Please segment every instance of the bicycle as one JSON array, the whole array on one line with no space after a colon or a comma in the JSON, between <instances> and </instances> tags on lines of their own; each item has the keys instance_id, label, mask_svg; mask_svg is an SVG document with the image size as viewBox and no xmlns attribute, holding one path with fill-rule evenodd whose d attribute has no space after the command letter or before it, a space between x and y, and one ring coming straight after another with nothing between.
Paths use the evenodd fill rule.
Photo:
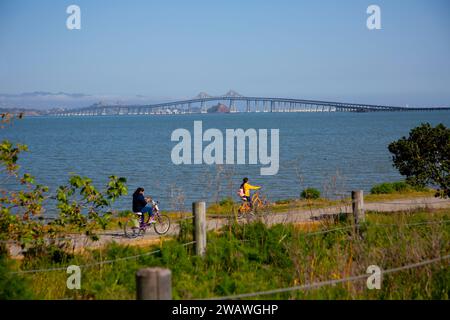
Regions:
<instances>
[{"instance_id":1,"label":"bicycle","mask_svg":"<svg viewBox=\"0 0 450 320\"><path fill-rule=\"evenodd\" d=\"M160 202L157 202L153 207L154 213L153 217L148 216L147 220L141 225L140 222L141 216L137 213L133 213L133 216L127 220L124 226L124 233L127 238L135 238L139 236L143 236L148 228L152 225L156 233L160 235L164 235L169 231L171 223L170 218L166 215L161 214L157 205ZM154 222L150 223L150 218L153 218Z\"/></svg>"},{"instance_id":2,"label":"bicycle","mask_svg":"<svg viewBox=\"0 0 450 320\"><path fill-rule=\"evenodd\" d=\"M259 211L265 209L269 206L269 202L267 200L265 196L261 197L260 198L259 192L255 192L251 199L252 206L249 205L251 204L247 201L243 201L241 205L238 209L238 213L237 217L239 218L243 218L244 216L248 214L253 215Z\"/></svg>"}]
</instances>

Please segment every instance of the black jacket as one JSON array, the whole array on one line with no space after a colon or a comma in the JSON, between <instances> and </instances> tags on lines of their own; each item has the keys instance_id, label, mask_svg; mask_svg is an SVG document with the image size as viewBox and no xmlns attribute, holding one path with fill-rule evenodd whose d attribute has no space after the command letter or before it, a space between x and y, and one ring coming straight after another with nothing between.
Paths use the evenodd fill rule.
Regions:
<instances>
[{"instance_id":1,"label":"black jacket","mask_svg":"<svg viewBox=\"0 0 450 320\"><path fill-rule=\"evenodd\" d=\"M132 206L133 212L140 212L147 204L144 195L139 193L139 194L133 195L133 204Z\"/></svg>"}]
</instances>

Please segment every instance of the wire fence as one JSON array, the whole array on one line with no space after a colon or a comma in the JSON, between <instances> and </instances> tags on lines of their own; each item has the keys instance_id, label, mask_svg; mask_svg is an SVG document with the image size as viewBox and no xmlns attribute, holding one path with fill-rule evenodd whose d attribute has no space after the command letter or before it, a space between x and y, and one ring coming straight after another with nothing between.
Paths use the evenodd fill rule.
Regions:
<instances>
[{"instance_id":1,"label":"wire fence","mask_svg":"<svg viewBox=\"0 0 450 320\"><path fill-rule=\"evenodd\" d=\"M398 224L387 224L375 223L371 223L372 226L381 226L385 227L392 226L418 226L423 225L438 224L442 224L449 223L450 219L447 220L443 219L445 220L433 221L427 221L414 223ZM308 231L303 235L308 237L311 236L329 233L339 231L352 229L356 227L361 227L365 225L366 224L357 224L359 225L353 224L355 225L351 225L340 227L322 230L309 232Z\"/></svg>"},{"instance_id":2,"label":"wire fence","mask_svg":"<svg viewBox=\"0 0 450 320\"><path fill-rule=\"evenodd\" d=\"M97 262L80 266L81 267L87 267L111 263L118 261L132 259L143 256L154 254L162 250L157 250L152 252L126 257L125 257ZM310 232L305 233L305 236L311 236L350 229L368 224L362 224L358 225L351 225L340 227ZM84 235L78 235L71 237L54 238L44 239L47 241L57 241L80 240L84 238L89 238L92 236ZM17 271L11 273L29 273L51 271L66 270L66 267L55 267L55 268L28 270ZM415 226L431 224L435 224L446 223L450 222L450 220L440 220L438 221L423 221L415 223L403 224L401 226ZM174 222L184 221L195 218L193 215L174 220ZM381 226L400 226L399 224L391 224L373 223L370 225ZM18 243L18 241L14 240L1 240L0 243ZM106 231L105 233L99 233L98 236L108 235L112 235ZM43 240L35 240L28 243L35 243ZM190 242L182 245L187 245L195 243L195 242ZM235 215L224 216L227 217L235 217ZM221 227L224 225L217 225L216 227ZM411 202L406 204L411 205ZM115 235L122 235L120 234L112 234ZM442 202L435 202L438 203L444 203ZM393 204L389 202L388 204Z\"/></svg>"},{"instance_id":3,"label":"wire fence","mask_svg":"<svg viewBox=\"0 0 450 320\"><path fill-rule=\"evenodd\" d=\"M176 219L173 220L173 222L183 221L192 219L195 217L192 215L190 216L184 217Z\"/></svg>"},{"instance_id":4,"label":"wire fence","mask_svg":"<svg viewBox=\"0 0 450 320\"><path fill-rule=\"evenodd\" d=\"M79 265L76 265L81 268L87 268L95 266L114 263L119 261L123 261L151 255L161 252L161 249L160 249L136 255L121 257L113 259L99 261L91 263ZM36 269L28 270L24 270L9 272L12 274L20 274L35 273L55 271L67 270L67 267L56 267L54 268ZM187 243L182 244L180 245L184 247L196 243L196 241L192 241Z\"/></svg>"},{"instance_id":5,"label":"wire fence","mask_svg":"<svg viewBox=\"0 0 450 320\"><path fill-rule=\"evenodd\" d=\"M351 229L357 226L361 227L363 224L353 225L341 227L330 229L309 232L305 235L310 236L320 234L324 234L335 231ZM81 240L84 238L90 238L90 236L84 235L81 235L73 237L53 238L44 239L50 242L51 241L60 241L77 240ZM401 226L413 226L432 224L448 223L450 220L441 220L437 221L428 221L413 223L405 224L401 224ZM372 225L381 226L400 226L399 224L388 224L372 223ZM0 243L20 243L19 241L15 240L1 240ZM99 233L100 236L106 235L117 236L122 236L122 233L113 234L107 233ZM191 216L178 220L179 221L186 220L194 218ZM27 243L36 243L43 240L35 240Z\"/></svg>"},{"instance_id":6,"label":"wire fence","mask_svg":"<svg viewBox=\"0 0 450 320\"><path fill-rule=\"evenodd\" d=\"M151 252L136 255L117 258L115 259L105 260L89 264L79 265L79 267L89 267L106 264L113 263L117 261L121 261L133 259L143 256L148 256L162 251L159 249ZM446 220L432 221L426 221L414 223L400 224L387 224L373 223L372 226L381 226L385 227L390 226L415 226L435 224L445 224L450 222L450 219ZM304 236L308 237L323 234L345 230L353 229L356 226L363 226L363 224L358 225L352 225L334 228L316 231L310 232L305 233ZM37 269L16 271L11 273L15 274L32 273L52 271L57 271L66 270L68 267L54 267L56 268ZM182 246L190 245L195 243L195 241L182 244ZM250 241L252 240L246 239L241 239L242 242Z\"/></svg>"},{"instance_id":7,"label":"wire fence","mask_svg":"<svg viewBox=\"0 0 450 320\"><path fill-rule=\"evenodd\" d=\"M413 223L401 224L389 224L377 223L373 223L373 225L380 226L417 226L421 225L440 224L445 224L450 222L450 219L442 219L444 220L432 221L426 221Z\"/></svg>"},{"instance_id":8,"label":"wire fence","mask_svg":"<svg viewBox=\"0 0 450 320\"><path fill-rule=\"evenodd\" d=\"M28 244L31 244L40 242L45 241L49 242L52 241L60 241L81 240L86 239L91 240L92 236L93 235L77 234L72 235L74 236L59 237L53 238L37 239L25 242ZM121 232L116 232L118 231L116 228L115 230L100 232L96 233L97 236L121 236L124 234ZM14 243L18 244L22 243L22 242L18 240L11 239L9 240L0 240L0 243L12 244ZM195 218L192 214L191 216L189 216L172 220L172 223L176 223L180 221L183 221Z\"/></svg>"},{"instance_id":9,"label":"wire fence","mask_svg":"<svg viewBox=\"0 0 450 320\"><path fill-rule=\"evenodd\" d=\"M362 275L353 276L341 279L330 280L308 284L296 286L275 289L256 292L240 294L226 296L220 297L215 297L207 300L232 300L255 297L257 296L268 295L290 292L295 291L308 290L318 288L325 286L334 285L347 282L351 282L368 278L369 274L360 274ZM450 255L440 257L407 265L386 270L382 270L381 275L393 273L406 270L420 267L442 261L450 258Z\"/></svg>"},{"instance_id":10,"label":"wire fence","mask_svg":"<svg viewBox=\"0 0 450 320\"><path fill-rule=\"evenodd\" d=\"M384 205L397 205L414 206L421 205L419 206L435 205L446 204L450 204L450 200L444 200L440 201L420 202L383 202L379 201L373 202L366 202L366 205L379 205L377 204Z\"/></svg>"},{"instance_id":11,"label":"wire fence","mask_svg":"<svg viewBox=\"0 0 450 320\"><path fill-rule=\"evenodd\" d=\"M87 240L95 241L97 240L92 240L93 235L79 234L73 234L73 236L64 237L48 238L50 237L39 239L35 239L28 241L25 243L30 244L42 242L61 241L80 240L86 239ZM100 232L96 233L95 236L120 236L124 234L122 233L111 233L118 230L112 230L114 231L110 231ZM11 239L7 240L0 240L0 243L13 243L20 244L23 242L22 241Z\"/></svg>"}]
</instances>

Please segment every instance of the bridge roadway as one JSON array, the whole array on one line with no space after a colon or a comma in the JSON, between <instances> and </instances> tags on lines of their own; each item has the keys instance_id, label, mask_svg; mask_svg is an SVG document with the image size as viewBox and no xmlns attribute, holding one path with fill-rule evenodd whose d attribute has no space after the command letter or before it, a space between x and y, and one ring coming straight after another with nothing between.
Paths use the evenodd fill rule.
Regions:
<instances>
[{"instance_id":1,"label":"bridge roadway","mask_svg":"<svg viewBox=\"0 0 450 320\"><path fill-rule=\"evenodd\" d=\"M108 115L135 115L158 114L177 114L206 113L208 108L208 104L226 102L230 108L230 112L374 112L385 111L394 112L417 111L450 111L450 107L444 107L414 108L380 105L336 102L285 98L255 97L247 97L236 94L232 95L217 96L213 97L208 95L198 96L192 99L145 105L104 105L96 104L89 107L68 110L61 112L50 113L55 116ZM243 104L244 110L238 111L237 103Z\"/></svg>"}]
</instances>

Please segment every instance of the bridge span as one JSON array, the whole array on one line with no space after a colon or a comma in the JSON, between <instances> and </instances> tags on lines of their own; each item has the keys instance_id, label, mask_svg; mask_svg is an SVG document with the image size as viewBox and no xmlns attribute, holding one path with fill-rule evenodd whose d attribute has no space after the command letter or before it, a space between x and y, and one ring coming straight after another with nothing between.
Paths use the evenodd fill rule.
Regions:
<instances>
[{"instance_id":1,"label":"bridge span","mask_svg":"<svg viewBox=\"0 0 450 320\"><path fill-rule=\"evenodd\" d=\"M67 110L60 112L50 113L54 116L84 116L117 115L139 115L162 114L180 114L207 113L208 108L216 104L221 103L228 104L230 113L241 112L378 112L382 111L389 112L428 111L445 110L450 112L450 107L411 108L394 106L352 103L297 99L293 98L265 97L255 97L243 96L231 90L224 95L220 96L211 96L205 93L201 93L195 97L191 99L144 105L111 105L95 104L91 106L83 108Z\"/></svg>"}]
</instances>

